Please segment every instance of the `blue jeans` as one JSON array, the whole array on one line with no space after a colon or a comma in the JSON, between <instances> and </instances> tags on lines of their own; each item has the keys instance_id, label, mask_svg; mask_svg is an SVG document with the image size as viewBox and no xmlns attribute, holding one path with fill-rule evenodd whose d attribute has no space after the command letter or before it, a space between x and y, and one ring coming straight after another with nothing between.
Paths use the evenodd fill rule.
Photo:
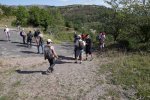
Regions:
<instances>
[{"instance_id":1,"label":"blue jeans","mask_svg":"<svg viewBox=\"0 0 150 100\"><path fill-rule=\"evenodd\" d=\"M44 53L44 44L39 44L41 45L37 45L38 53ZM39 51L41 51L42 49L42 52ZM40 49L41 47L41 50Z\"/></svg>"}]
</instances>

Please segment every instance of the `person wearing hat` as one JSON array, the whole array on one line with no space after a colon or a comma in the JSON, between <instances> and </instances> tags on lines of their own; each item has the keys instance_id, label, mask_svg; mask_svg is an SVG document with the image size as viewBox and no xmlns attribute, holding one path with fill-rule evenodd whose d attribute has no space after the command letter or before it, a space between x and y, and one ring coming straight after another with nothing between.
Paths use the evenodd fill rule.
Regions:
<instances>
[{"instance_id":1,"label":"person wearing hat","mask_svg":"<svg viewBox=\"0 0 150 100\"><path fill-rule=\"evenodd\" d=\"M75 56L76 54L75 58L76 56L75 61L76 64L77 62L78 56L80 60L80 65L82 62L82 57L83 59L82 54L85 46L85 42L82 40L81 35L78 35L78 41L77 39L75 46L76 44L76 51Z\"/></svg>"},{"instance_id":2,"label":"person wearing hat","mask_svg":"<svg viewBox=\"0 0 150 100\"><path fill-rule=\"evenodd\" d=\"M55 58L59 58L58 57L54 48L55 47L51 45L52 43L52 41L53 40L49 39L48 38L47 43L44 48L44 56L45 60L48 59L50 65L46 72L46 74L50 74L48 73L53 72L54 68L53 68L55 64Z\"/></svg>"}]
</instances>

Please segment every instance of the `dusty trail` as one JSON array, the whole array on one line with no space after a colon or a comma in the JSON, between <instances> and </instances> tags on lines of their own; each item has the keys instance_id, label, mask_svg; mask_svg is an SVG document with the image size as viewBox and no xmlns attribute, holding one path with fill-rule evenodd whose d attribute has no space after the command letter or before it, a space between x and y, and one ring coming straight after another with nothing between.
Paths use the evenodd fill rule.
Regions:
<instances>
[{"instance_id":1,"label":"dusty trail","mask_svg":"<svg viewBox=\"0 0 150 100\"><path fill-rule=\"evenodd\" d=\"M43 75L42 72L46 70L48 66L48 62L44 60L44 58L42 54L36 54L36 47L34 46L30 49L25 47L21 42L21 38L15 30L11 34L11 42L9 42L5 41L5 35L3 34L3 30L0 30L0 85L0 98L4 98L7 100L99 100L103 100L102 97L106 97L106 100L110 100L113 98L108 96L104 95L107 94L109 88L115 88L117 87L112 87L105 82L105 77L104 75L98 76L97 73L97 69L98 69L100 65L99 63L99 59L95 59L91 61L85 61L81 64L75 64L73 58L73 47L71 44L65 43L57 45L56 44L54 45L57 52L61 59L56 62L56 64L54 72L49 75ZM107 59L101 59L101 62L107 62Z\"/></svg>"}]
</instances>

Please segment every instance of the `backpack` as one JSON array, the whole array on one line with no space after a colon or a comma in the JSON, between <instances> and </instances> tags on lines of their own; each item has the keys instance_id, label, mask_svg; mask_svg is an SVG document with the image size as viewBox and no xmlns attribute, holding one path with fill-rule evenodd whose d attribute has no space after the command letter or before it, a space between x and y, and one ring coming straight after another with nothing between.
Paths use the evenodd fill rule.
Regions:
<instances>
[{"instance_id":1,"label":"backpack","mask_svg":"<svg viewBox=\"0 0 150 100\"><path fill-rule=\"evenodd\" d=\"M23 33L21 30L20 35L21 36L23 36L22 32Z\"/></svg>"},{"instance_id":2,"label":"backpack","mask_svg":"<svg viewBox=\"0 0 150 100\"><path fill-rule=\"evenodd\" d=\"M29 38L27 39L32 39L33 36L32 33L28 33L27 37Z\"/></svg>"},{"instance_id":3,"label":"backpack","mask_svg":"<svg viewBox=\"0 0 150 100\"><path fill-rule=\"evenodd\" d=\"M53 59L54 57L53 51L52 50L49 46L45 46L44 49L44 55L45 59Z\"/></svg>"},{"instance_id":4,"label":"backpack","mask_svg":"<svg viewBox=\"0 0 150 100\"><path fill-rule=\"evenodd\" d=\"M84 49L84 45L83 41L77 41L79 42L78 47L79 51L80 50Z\"/></svg>"}]
</instances>

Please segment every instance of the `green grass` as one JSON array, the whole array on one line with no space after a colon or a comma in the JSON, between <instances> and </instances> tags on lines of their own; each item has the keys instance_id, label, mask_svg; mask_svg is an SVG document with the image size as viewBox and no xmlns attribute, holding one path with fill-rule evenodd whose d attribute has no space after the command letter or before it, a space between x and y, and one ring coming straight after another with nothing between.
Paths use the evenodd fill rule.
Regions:
<instances>
[{"instance_id":1,"label":"green grass","mask_svg":"<svg viewBox=\"0 0 150 100\"><path fill-rule=\"evenodd\" d=\"M68 41L66 42L71 42L69 41L73 42L73 33L69 33L65 32L67 33L63 32L60 32L60 33L56 35L52 35L46 34L44 35L44 39L47 40L49 38L50 39L55 43L61 43L63 41L64 42Z\"/></svg>"},{"instance_id":2,"label":"green grass","mask_svg":"<svg viewBox=\"0 0 150 100\"><path fill-rule=\"evenodd\" d=\"M1 19L0 20L0 27L5 27L6 24L8 27L13 27L11 26L12 20L13 22L16 18L13 16L9 16L11 17L4 17Z\"/></svg>"},{"instance_id":3,"label":"green grass","mask_svg":"<svg viewBox=\"0 0 150 100\"><path fill-rule=\"evenodd\" d=\"M141 56L141 55L136 54L134 55L130 55L126 56L124 55L121 57L115 58L115 57L111 59L117 59L117 60L113 62L106 65L101 66L100 71L101 72L103 72L103 74L109 72L111 72L112 73L108 76L107 77L108 83L116 85L121 85L125 91L131 90L131 89L135 91L134 97L130 95L126 94L128 98L132 99L135 98L137 99L142 98L142 100L146 100L150 99L150 59L149 54Z\"/></svg>"}]
</instances>

